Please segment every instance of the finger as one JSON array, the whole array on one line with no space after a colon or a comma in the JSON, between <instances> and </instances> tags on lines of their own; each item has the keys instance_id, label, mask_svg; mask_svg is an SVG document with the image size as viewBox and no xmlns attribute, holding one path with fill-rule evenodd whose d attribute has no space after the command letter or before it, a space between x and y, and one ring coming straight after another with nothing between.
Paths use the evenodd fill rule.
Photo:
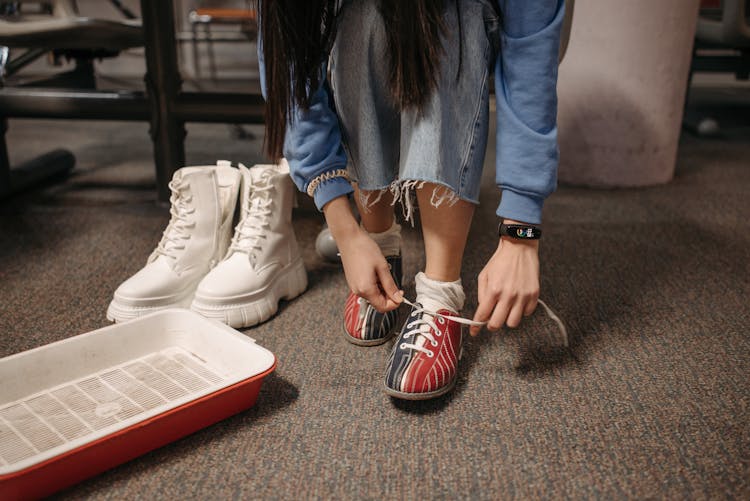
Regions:
<instances>
[{"instance_id":1,"label":"finger","mask_svg":"<svg viewBox=\"0 0 750 501\"><path fill-rule=\"evenodd\" d=\"M380 289L380 288L373 284L372 286L362 290L358 295L368 301L376 310L380 312L384 312L388 306L388 299Z\"/></svg>"},{"instance_id":2,"label":"finger","mask_svg":"<svg viewBox=\"0 0 750 501\"><path fill-rule=\"evenodd\" d=\"M538 304L538 294L536 294L528 301L527 301L523 312L524 316L530 316L535 310Z\"/></svg>"},{"instance_id":3,"label":"finger","mask_svg":"<svg viewBox=\"0 0 750 501\"><path fill-rule=\"evenodd\" d=\"M505 323L510 310L510 301L506 298L501 297L497 303L487 325L487 329L492 332L498 332Z\"/></svg>"},{"instance_id":4,"label":"finger","mask_svg":"<svg viewBox=\"0 0 750 501\"><path fill-rule=\"evenodd\" d=\"M471 325L469 331L470 336L474 337L477 336L480 331L481 328L479 326Z\"/></svg>"},{"instance_id":5,"label":"finger","mask_svg":"<svg viewBox=\"0 0 750 501\"><path fill-rule=\"evenodd\" d=\"M383 294L381 293L372 300L367 299L373 307L380 313L386 313L395 309L399 307L400 303L395 302Z\"/></svg>"},{"instance_id":6,"label":"finger","mask_svg":"<svg viewBox=\"0 0 750 501\"><path fill-rule=\"evenodd\" d=\"M524 304L518 300L511 308L506 321L506 325L510 328L514 328L519 326L523 315L524 309Z\"/></svg>"},{"instance_id":7,"label":"finger","mask_svg":"<svg viewBox=\"0 0 750 501\"><path fill-rule=\"evenodd\" d=\"M494 301L488 299L483 302L479 302L477 309L473 318L474 321L481 322L485 322L489 319L493 309L495 305ZM475 336L481 331L481 327L477 326L471 326L470 331L470 335Z\"/></svg>"},{"instance_id":8,"label":"finger","mask_svg":"<svg viewBox=\"0 0 750 501\"><path fill-rule=\"evenodd\" d=\"M389 300L397 305L400 304L403 298L403 291L400 291L393 278L387 265L382 266L378 266L376 271L380 286Z\"/></svg>"},{"instance_id":9,"label":"finger","mask_svg":"<svg viewBox=\"0 0 750 501\"><path fill-rule=\"evenodd\" d=\"M385 312L391 311L399 307L401 303L400 300L398 303L386 295L381 291L381 296L385 305L381 309L377 310L383 313L387 313Z\"/></svg>"},{"instance_id":10,"label":"finger","mask_svg":"<svg viewBox=\"0 0 750 501\"><path fill-rule=\"evenodd\" d=\"M361 297L365 298L378 312L385 313L393 310L399 307L400 303L398 303L389 298L378 286L376 290L361 294Z\"/></svg>"}]
</instances>

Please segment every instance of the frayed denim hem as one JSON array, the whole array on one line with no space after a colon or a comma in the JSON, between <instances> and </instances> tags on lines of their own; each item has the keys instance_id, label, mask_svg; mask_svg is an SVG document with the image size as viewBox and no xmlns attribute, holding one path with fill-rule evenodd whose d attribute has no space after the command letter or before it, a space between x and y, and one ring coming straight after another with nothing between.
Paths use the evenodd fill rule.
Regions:
<instances>
[{"instance_id":1,"label":"frayed denim hem","mask_svg":"<svg viewBox=\"0 0 750 501\"><path fill-rule=\"evenodd\" d=\"M395 206L400 201L404 220L414 225L414 217L416 204L416 190L422 189L426 183L435 184L430 199L430 203L433 207L437 208L444 204L451 206L455 205L460 199L478 205L478 200L460 196L451 186L434 180L406 179L396 179L386 187L371 189L359 188L359 198L360 206L366 211L371 206L381 201L386 192L391 194L393 198L390 205Z\"/></svg>"}]
</instances>

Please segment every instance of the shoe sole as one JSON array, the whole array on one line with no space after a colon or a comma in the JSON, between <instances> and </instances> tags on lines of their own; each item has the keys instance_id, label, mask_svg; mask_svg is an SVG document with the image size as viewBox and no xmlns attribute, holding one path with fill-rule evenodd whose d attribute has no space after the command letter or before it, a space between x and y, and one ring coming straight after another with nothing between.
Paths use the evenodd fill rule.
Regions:
<instances>
[{"instance_id":1,"label":"shoe sole","mask_svg":"<svg viewBox=\"0 0 750 501\"><path fill-rule=\"evenodd\" d=\"M345 321L342 327L344 336L349 343L356 345L365 347L382 345L390 340L394 337L396 331L393 328L389 334L382 338L373 339L365 340L357 338L352 337L346 329Z\"/></svg>"},{"instance_id":2,"label":"shoe sole","mask_svg":"<svg viewBox=\"0 0 750 501\"><path fill-rule=\"evenodd\" d=\"M107 320L117 323L121 323L129 321L145 315L154 312L170 308L188 308L192 302L193 294L192 292L181 300L176 302L163 305L144 307L136 307L123 304L114 299L110 303L107 309L106 316Z\"/></svg>"},{"instance_id":3,"label":"shoe sole","mask_svg":"<svg viewBox=\"0 0 750 501\"><path fill-rule=\"evenodd\" d=\"M413 401L418 400L426 400L439 397L451 391L456 386L457 377L454 377L447 385L431 392L417 393L412 393L395 390L385 385L384 386L386 394L392 397L400 399Z\"/></svg>"},{"instance_id":4,"label":"shoe sole","mask_svg":"<svg viewBox=\"0 0 750 501\"><path fill-rule=\"evenodd\" d=\"M190 308L205 317L217 320L234 328L245 328L254 326L267 320L274 316L278 310L278 304L281 299L292 300L304 292L308 286L307 273L303 262L300 258L281 271L279 275L270 281L272 285L268 288L266 295L244 303L226 305L214 303L209 303L203 300L194 299Z\"/></svg>"}]
</instances>

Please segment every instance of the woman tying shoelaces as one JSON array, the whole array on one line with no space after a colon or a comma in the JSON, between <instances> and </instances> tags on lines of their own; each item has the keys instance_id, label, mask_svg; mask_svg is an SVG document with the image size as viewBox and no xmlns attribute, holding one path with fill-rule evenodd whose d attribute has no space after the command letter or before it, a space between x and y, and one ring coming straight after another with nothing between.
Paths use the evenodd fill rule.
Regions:
<instances>
[{"instance_id":1,"label":"woman tying shoelaces","mask_svg":"<svg viewBox=\"0 0 750 501\"><path fill-rule=\"evenodd\" d=\"M266 103L266 151L273 159L287 158L295 185L315 199L337 243L350 291L343 308L344 333L350 342L367 347L384 343L399 332L384 373L386 393L404 399L434 398L453 389L462 346L462 324L468 323L474 336L485 322L489 331L516 326L537 307L539 292L538 243L543 202L555 188L557 167L556 89L559 43L564 6L562 0L262 0L260 4L259 56L262 88ZM497 248L478 277L478 304L472 322L459 317L466 301L460 273L470 225L479 192L489 126L489 86L494 76L497 124L496 180L503 197L497 211L500 232ZM413 221L415 201L423 232L426 266L415 276L416 301L404 323L398 326L396 310L404 300L401 288L401 228L394 217L394 206L400 201L407 221ZM357 205L360 223L350 207L350 195Z\"/></svg>"}]
</instances>

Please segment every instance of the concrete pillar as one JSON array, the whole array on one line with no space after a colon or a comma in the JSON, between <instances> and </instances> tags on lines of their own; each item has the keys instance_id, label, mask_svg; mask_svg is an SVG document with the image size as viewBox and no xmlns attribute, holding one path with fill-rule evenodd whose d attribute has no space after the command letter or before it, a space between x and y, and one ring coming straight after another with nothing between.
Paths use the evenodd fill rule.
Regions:
<instances>
[{"instance_id":1,"label":"concrete pillar","mask_svg":"<svg viewBox=\"0 0 750 501\"><path fill-rule=\"evenodd\" d=\"M673 176L699 4L699 0L576 0L571 36L566 55L560 66L558 87L559 103L558 119L560 152L559 180L564 183L597 187L644 186L668 182Z\"/></svg>"}]
</instances>

